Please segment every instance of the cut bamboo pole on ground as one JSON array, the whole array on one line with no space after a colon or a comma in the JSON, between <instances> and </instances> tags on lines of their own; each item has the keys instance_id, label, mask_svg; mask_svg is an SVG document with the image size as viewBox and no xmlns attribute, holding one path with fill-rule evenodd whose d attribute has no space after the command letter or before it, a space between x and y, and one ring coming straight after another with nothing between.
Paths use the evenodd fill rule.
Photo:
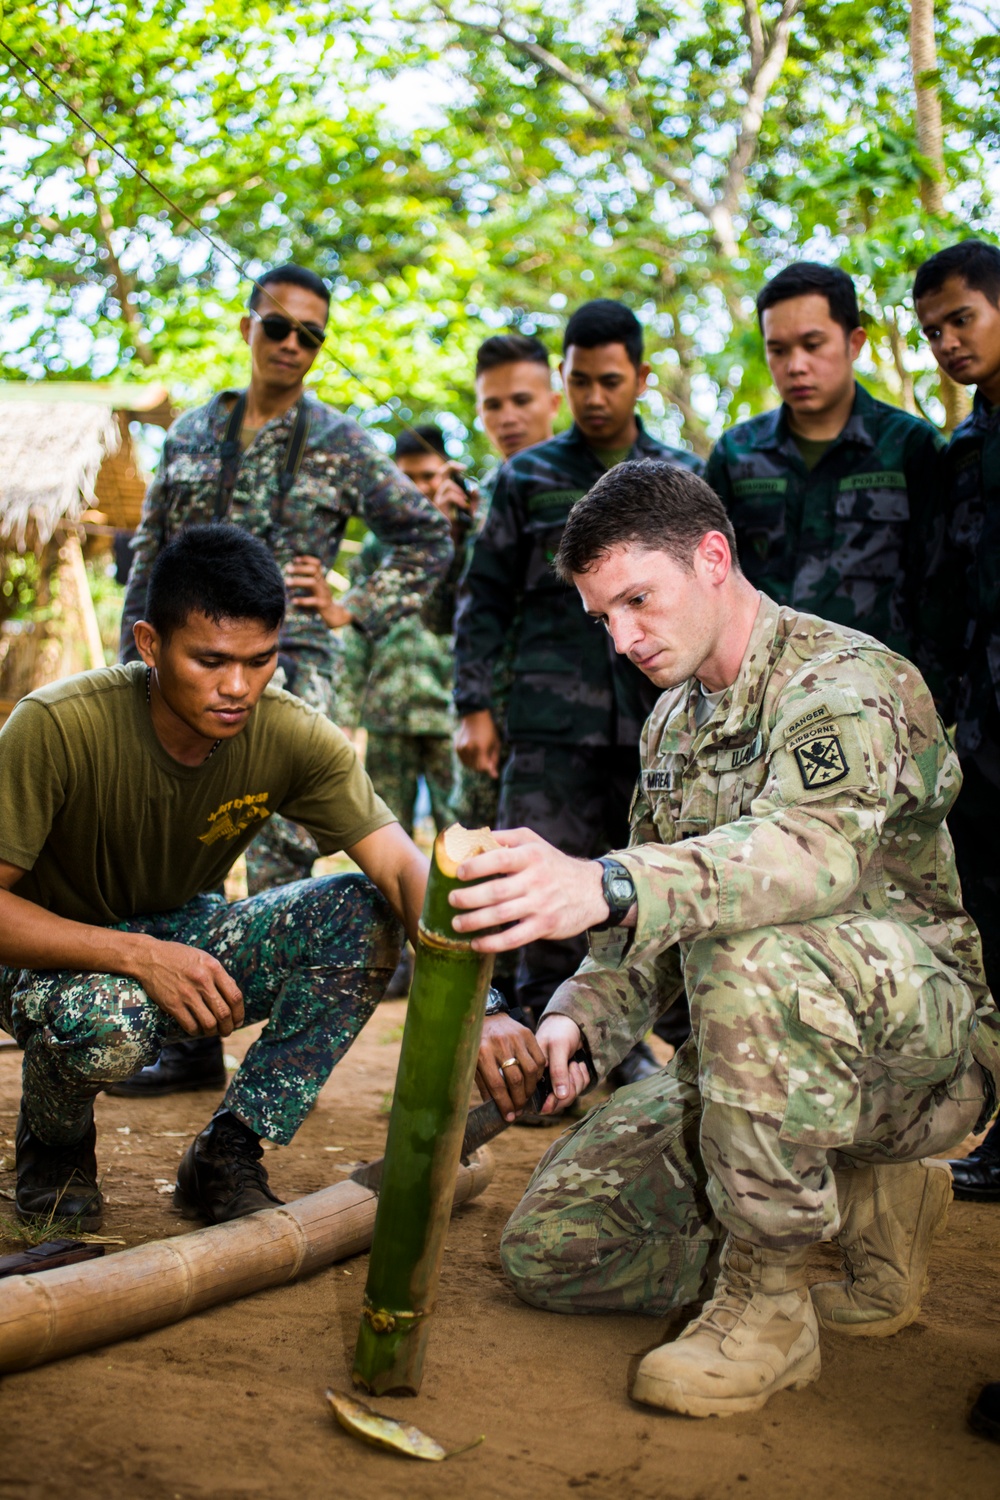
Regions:
<instances>
[{"instance_id":1,"label":"cut bamboo pole on ground","mask_svg":"<svg viewBox=\"0 0 1000 1500\"><path fill-rule=\"evenodd\" d=\"M434 845L394 1093L363 1312L352 1373L355 1384L374 1394L418 1392L451 1207L493 962L492 956L474 953L470 940L454 930L448 896L460 884L455 873L464 859L499 846L488 829L468 831L457 824L439 834Z\"/></svg>"},{"instance_id":2,"label":"cut bamboo pole on ground","mask_svg":"<svg viewBox=\"0 0 1000 1500\"><path fill-rule=\"evenodd\" d=\"M376 1192L350 1179L280 1207L164 1241L157 1241L98 1260L8 1279L0 1283L0 1373L25 1369L165 1326L206 1308L291 1281L369 1248L379 1199ZM462 1203L484 1191L493 1174L493 1159L486 1149L461 1166L455 1184L455 1203Z\"/></svg>"}]
</instances>

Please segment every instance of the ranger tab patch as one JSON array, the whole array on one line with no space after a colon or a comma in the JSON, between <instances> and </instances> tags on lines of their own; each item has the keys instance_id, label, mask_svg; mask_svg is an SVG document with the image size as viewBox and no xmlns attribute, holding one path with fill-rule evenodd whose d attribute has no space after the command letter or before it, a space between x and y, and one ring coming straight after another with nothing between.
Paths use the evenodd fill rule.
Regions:
<instances>
[{"instance_id":1,"label":"ranger tab patch","mask_svg":"<svg viewBox=\"0 0 1000 1500\"><path fill-rule=\"evenodd\" d=\"M836 725L829 725L826 732L820 732L802 740L794 746L794 753L804 787L808 790L830 786L846 777L849 769Z\"/></svg>"}]
</instances>

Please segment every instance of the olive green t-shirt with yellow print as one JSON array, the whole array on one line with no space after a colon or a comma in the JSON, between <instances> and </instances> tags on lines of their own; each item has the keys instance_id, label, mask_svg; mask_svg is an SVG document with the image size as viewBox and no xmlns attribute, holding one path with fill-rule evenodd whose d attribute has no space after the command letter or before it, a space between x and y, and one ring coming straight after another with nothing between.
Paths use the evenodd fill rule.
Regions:
<instances>
[{"instance_id":1,"label":"olive green t-shirt with yellow print","mask_svg":"<svg viewBox=\"0 0 1000 1500\"><path fill-rule=\"evenodd\" d=\"M198 893L218 888L234 861L272 814L278 812L308 828L323 855L349 847L395 819L374 790L346 736L323 716L287 693L268 687L243 730L196 768L180 764L165 751L153 730L146 698L146 668L137 663L91 671L38 690L22 700L0 732L0 859L26 870L15 893L69 919L103 925L180 907Z\"/></svg>"}]
</instances>

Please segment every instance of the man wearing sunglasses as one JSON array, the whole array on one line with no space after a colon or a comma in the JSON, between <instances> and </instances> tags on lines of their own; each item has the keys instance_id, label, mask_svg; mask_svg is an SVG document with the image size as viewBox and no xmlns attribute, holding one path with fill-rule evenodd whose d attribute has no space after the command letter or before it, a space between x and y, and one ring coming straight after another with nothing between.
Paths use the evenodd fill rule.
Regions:
<instances>
[{"instance_id":1,"label":"man wearing sunglasses","mask_svg":"<svg viewBox=\"0 0 1000 1500\"><path fill-rule=\"evenodd\" d=\"M204 405L183 414L168 432L158 469L143 505L122 619L121 660L136 660L133 625L144 616L148 580L154 561L173 536L188 525L225 520L263 539L284 573L289 599L278 650L284 687L334 719L340 645L330 628L351 624L376 640L400 617L421 607L428 583L444 571L452 553L448 523L353 421L321 402L303 386L324 339L330 299L324 282L310 270L288 263L264 273L254 285L240 328L251 357L251 377L246 391L224 390ZM225 1084L221 1042L215 1037L166 1046L159 1061L114 1089L138 1097ZM247 851L249 894L309 876L318 850L310 834L275 815ZM338 603L332 599L325 577L335 562L348 520L358 514L384 547L382 565Z\"/></svg>"}]
</instances>

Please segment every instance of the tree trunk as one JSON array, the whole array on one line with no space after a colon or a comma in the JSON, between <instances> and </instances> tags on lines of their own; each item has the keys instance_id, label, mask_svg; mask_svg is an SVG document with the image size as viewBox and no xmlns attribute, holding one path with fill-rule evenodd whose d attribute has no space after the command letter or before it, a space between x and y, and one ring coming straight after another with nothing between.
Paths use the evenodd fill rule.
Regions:
<instances>
[{"instance_id":1,"label":"tree trunk","mask_svg":"<svg viewBox=\"0 0 1000 1500\"><path fill-rule=\"evenodd\" d=\"M932 166L933 176L922 177L920 193L922 204L927 212L938 216L942 214L946 178L945 171L941 110L936 82L926 76L937 71L937 59L934 26L934 0L911 0L910 19L910 54L916 104L916 131L919 150Z\"/></svg>"},{"instance_id":2,"label":"tree trunk","mask_svg":"<svg viewBox=\"0 0 1000 1500\"><path fill-rule=\"evenodd\" d=\"M921 154L931 164L933 175L924 175L921 180L920 197L925 211L936 216L943 215L946 183L941 106L936 80L937 58L934 28L934 0L910 0L910 55L915 97L917 143ZM970 410L970 403L966 392L942 371L939 377L939 395L945 410L945 429L951 432Z\"/></svg>"}]
</instances>

